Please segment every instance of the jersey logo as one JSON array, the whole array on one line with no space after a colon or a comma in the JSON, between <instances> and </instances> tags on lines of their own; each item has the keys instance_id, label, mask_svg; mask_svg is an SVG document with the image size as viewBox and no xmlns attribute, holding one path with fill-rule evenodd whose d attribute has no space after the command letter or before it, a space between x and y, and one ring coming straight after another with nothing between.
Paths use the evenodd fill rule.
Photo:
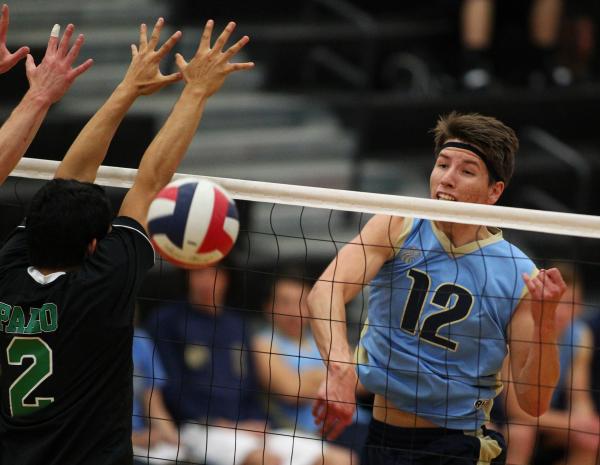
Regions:
<instances>
[{"instance_id":1,"label":"jersey logo","mask_svg":"<svg viewBox=\"0 0 600 465\"><path fill-rule=\"evenodd\" d=\"M490 405L491 401L490 399L486 400L480 399L474 402L474 407L477 409L486 408Z\"/></svg>"},{"instance_id":2,"label":"jersey logo","mask_svg":"<svg viewBox=\"0 0 600 465\"><path fill-rule=\"evenodd\" d=\"M423 252L421 250L411 246L406 248L401 249L397 256L405 263L408 264L412 263L423 256Z\"/></svg>"}]
</instances>

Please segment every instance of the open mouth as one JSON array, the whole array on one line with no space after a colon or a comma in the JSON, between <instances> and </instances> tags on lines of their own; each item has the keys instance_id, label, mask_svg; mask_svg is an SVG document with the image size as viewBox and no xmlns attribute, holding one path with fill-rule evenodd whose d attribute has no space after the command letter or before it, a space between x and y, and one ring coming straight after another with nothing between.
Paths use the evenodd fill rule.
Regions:
<instances>
[{"instance_id":1,"label":"open mouth","mask_svg":"<svg viewBox=\"0 0 600 465\"><path fill-rule=\"evenodd\" d=\"M437 199L439 200L452 201L456 201L457 199L451 195L443 193L438 193L437 195Z\"/></svg>"}]
</instances>

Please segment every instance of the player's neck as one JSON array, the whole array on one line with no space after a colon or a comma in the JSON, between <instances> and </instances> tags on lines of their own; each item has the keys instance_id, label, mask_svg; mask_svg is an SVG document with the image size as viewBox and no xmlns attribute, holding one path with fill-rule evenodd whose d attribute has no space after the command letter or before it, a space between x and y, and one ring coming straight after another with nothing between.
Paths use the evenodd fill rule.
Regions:
<instances>
[{"instance_id":1,"label":"player's neck","mask_svg":"<svg viewBox=\"0 0 600 465\"><path fill-rule=\"evenodd\" d=\"M485 226L464 224L436 221L435 224L438 229L446 235L454 247L460 247L467 244L488 238L491 234L489 230Z\"/></svg>"}]
</instances>

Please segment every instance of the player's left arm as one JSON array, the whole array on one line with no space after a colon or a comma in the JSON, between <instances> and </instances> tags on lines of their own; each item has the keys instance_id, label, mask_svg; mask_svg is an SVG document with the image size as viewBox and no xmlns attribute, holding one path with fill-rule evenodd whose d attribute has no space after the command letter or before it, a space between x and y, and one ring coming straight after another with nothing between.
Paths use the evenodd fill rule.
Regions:
<instances>
[{"instance_id":1,"label":"player's left arm","mask_svg":"<svg viewBox=\"0 0 600 465\"><path fill-rule=\"evenodd\" d=\"M132 60L124 78L105 103L89 121L72 144L55 173L55 178L72 179L88 182L93 182L100 166L104 160L111 142L119 126L130 108L139 96L152 94L166 86L181 79L181 73L174 73L167 76L162 75L159 68L159 63L169 52L182 35L180 31L175 32L160 48L156 50L164 23L163 18L159 18L148 42L146 24L140 26L139 46L131 45Z\"/></svg>"},{"instance_id":2,"label":"player's left arm","mask_svg":"<svg viewBox=\"0 0 600 465\"><path fill-rule=\"evenodd\" d=\"M536 417L546 412L559 377L559 363L555 314L556 307L566 287L559 271L555 268L548 270L540 270L539 274L532 278L524 273L523 278L529 292L517 307L509 324L509 343L511 371L516 397L521 408L527 413Z\"/></svg>"}]
</instances>

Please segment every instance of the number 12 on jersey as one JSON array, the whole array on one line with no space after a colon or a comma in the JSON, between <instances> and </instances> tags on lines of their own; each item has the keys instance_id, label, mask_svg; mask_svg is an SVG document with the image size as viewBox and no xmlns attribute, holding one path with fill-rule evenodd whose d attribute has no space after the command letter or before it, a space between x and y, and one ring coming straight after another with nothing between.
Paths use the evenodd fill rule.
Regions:
<instances>
[{"instance_id":1,"label":"number 12 on jersey","mask_svg":"<svg viewBox=\"0 0 600 465\"><path fill-rule=\"evenodd\" d=\"M400 328L412 335L416 335L425 341L448 350L456 351L458 347L458 342L439 335L440 328L464 320L470 314L474 301L473 296L469 290L455 283L444 283L438 286L433 293L430 304L442 310L426 317L421 325L420 330L417 329L425 303L430 292L431 280L429 274L414 268L408 271L407 275L412 281L400 324Z\"/></svg>"}]
</instances>

